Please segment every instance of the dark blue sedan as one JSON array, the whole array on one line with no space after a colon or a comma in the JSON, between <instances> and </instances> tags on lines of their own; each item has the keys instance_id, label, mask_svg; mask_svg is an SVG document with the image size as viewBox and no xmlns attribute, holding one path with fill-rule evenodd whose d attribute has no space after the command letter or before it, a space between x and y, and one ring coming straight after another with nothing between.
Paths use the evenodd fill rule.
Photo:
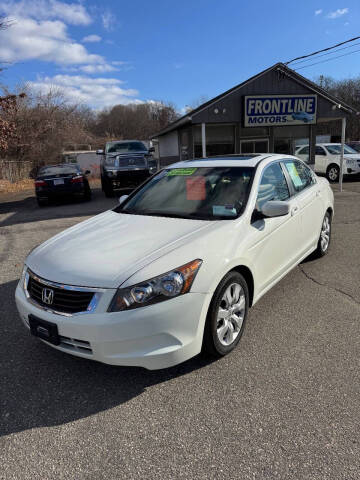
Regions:
<instances>
[{"instance_id":1,"label":"dark blue sedan","mask_svg":"<svg viewBox=\"0 0 360 480\"><path fill-rule=\"evenodd\" d=\"M39 206L44 206L51 200L70 197L77 198L81 198L85 200L91 200L91 191L87 177L90 171L83 172L78 164L59 164L57 165L51 165L42 167L37 174L35 181L35 190L37 201Z\"/></svg>"}]
</instances>

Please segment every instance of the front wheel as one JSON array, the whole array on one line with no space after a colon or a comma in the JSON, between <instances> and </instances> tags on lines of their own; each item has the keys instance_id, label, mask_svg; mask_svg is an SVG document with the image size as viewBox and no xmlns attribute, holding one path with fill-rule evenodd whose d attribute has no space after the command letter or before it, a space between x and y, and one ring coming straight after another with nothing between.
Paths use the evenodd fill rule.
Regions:
<instances>
[{"instance_id":1,"label":"front wheel","mask_svg":"<svg viewBox=\"0 0 360 480\"><path fill-rule=\"evenodd\" d=\"M107 198L110 198L114 196L114 192L112 184L108 179L101 177L102 190Z\"/></svg>"},{"instance_id":2,"label":"front wheel","mask_svg":"<svg viewBox=\"0 0 360 480\"><path fill-rule=\"evenodd\" d=\"M334 164L329 166L326 172L326 177L329 181L330 182L334 183L339 181L340 172L340 168L336 165L335 166Z\"/></svg>"},{"instance_id":3,"label":"front wheel","mask_svg":"<svg viewBox=\"0 0 360 480\"><path fill-rule=\"evenodd\" d=\"M317 257L319 258L325 256L328 251L330 245L331 237L331 215L328 211L324 217L321 228L320 236L318 242L317 248L314 253L316 258Z\"/></svg>"},{"instance_id":4,"label":"front wheel","mask_svg":"<svg viewBox=\"0 0 360 480\"><path fill-rule=\"evenodd\" d=\"M243 333L247 316L249 305L249 295L247 283L241 274L233 270L227 274L220 283L215 292L210 305L204 332L203 347L204 352L216 357L220 357L225 355L232 351L238 343Z\"/></svg>"}]
</instances>

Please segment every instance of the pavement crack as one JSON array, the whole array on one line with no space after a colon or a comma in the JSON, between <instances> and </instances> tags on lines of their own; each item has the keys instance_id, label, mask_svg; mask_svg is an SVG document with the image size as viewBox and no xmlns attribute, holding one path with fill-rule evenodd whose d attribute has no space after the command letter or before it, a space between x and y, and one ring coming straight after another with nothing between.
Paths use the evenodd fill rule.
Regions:
<instances>
[{"instance_id":1,"label":"pavement crack","mask_svg":"<svg viewBox=\"0 0 360 480\"><path fill-rule=\"evenodd\" d=\"M360 305L360 301L359 301L354 297L348 293L336 287L330 285L326 283L323 283L317 280L307 273L302 266L303 265L298 265L298 266L300 270L307 279L318 285L329 289L337 292L345 296L352 301L358 305Z\"/></svg>"}]
</instances>

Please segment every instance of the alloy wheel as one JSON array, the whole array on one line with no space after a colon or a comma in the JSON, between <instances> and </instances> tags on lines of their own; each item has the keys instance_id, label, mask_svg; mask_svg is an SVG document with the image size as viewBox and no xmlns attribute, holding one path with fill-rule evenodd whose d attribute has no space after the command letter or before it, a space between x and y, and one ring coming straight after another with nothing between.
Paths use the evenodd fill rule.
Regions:
<instances>
[{"instance_id":1,"label":"alloy wheel","mask_svg":"<svg viewBox=\"0 0 360 480\"><path fill-rule=\"evenodd\" d=\"M336 181L338 178L338 172L337 168L333 167L329 169L328 175L331 181Z\"/></svg>"},{"instance_id":2,"label":"alloy wheel","mask_svg":"<svg viewBox=\"0 0 360 480\"><path fill-rule=\"evenodd\" d=\"M328 249L330 241L330 229L331 229L329 216L327 215L326 215L323 220L321 232L320 237L320 243L322 251L324 252Z\"/></svg>"},{"instance_id":3,"label":"alloy wheel","mask_svg":"<svg viewBox=\"0 0 360 480\"><path fill-rule=\"evenodd\" d=\"M246 308L246 303L245 294L242 286L237 283L232 283L227 288L224 293L219 306L217 314L217 336L221 344L225 346L229 346L235 341L239 334L244 321Z\"/></svg>"}]
</instances>

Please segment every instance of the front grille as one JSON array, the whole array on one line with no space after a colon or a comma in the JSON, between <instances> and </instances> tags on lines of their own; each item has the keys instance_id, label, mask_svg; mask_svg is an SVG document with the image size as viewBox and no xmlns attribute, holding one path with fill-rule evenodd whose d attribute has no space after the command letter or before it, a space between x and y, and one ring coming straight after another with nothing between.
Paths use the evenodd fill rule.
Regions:
<instances>
[{"instance_id":1,"label":"front grille","mask_svg":"<svg viewBox=\"0 0 360 480\"><path fill-rule=\"evenodd\" d=\"M29 278L27 288L29 296L39 304L52 310L71 314L74 313L83 312L87 310L95 292L86 292L53 287L54 286L49 287L48 285L37 280L30 275ZM53 300L51 304L44 302L42 297L44 287L53 291Z\"/></svg>"}]
</instances>

